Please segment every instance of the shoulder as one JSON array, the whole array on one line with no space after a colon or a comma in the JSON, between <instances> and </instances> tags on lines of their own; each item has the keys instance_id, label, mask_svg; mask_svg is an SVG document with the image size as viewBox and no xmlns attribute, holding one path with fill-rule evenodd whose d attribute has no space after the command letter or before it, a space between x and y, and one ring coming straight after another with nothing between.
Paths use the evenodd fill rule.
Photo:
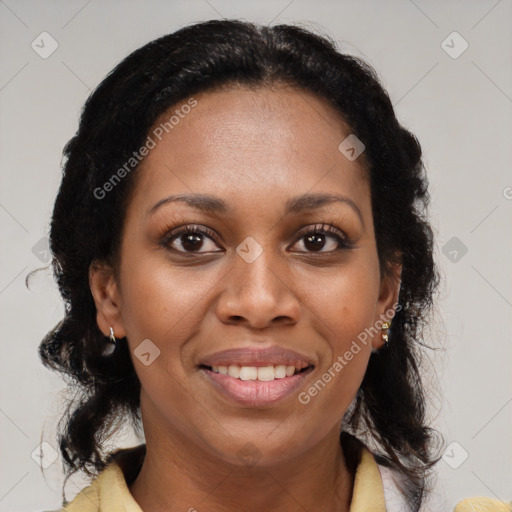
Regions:
<instances>
[{"instance_id":1,"label":"shoulder","mask_svg":"<svg viewBox=\"0 0 512 512\"><path fill-rule=\"evenodd\" d=\"M456 512L512 512L512 501L507 503L500 500L483 497L479 497L467 498L461 501L452 509L453 505L449 506L445 499L435 492L430 492L427 496L421 508L421 512L429 512L433 511L440 512L447 512L451 511ZM410 512L401 490L402 486L402 477L396 472L385 466L377 465L381 474L383 485L387 512Z\"/></svg>"},{"instance_id":2,"label":"shoulder","mask_svg":"<svg viewBox=\"0 0 512 512\"><path fill-rule=\"evenodd\" d=\"M421 508L421 512L441 511L466 512L512 512L512 501L507 503L497 499L493 499L486 497L479 497L467 498L461 501L452 509L453 505L449 506L445 499L441 496L434 492L430 492L427 496ZM387 512L409 512L408 507L401 491L402 485L402 477L394 471L382 465L377 465L381 474L383 485Z\"/></svg>"},{"instance_id":3,"label":"shoulder","mask_svg":"<svg viewBox=\"0 0 512 512\"><path fill-rule=\"evenodd\" d=\"M456 506L453 512L512 512L512 501L507 503L500 500L483 497L475 497L462 500Z\"/></svg>"},{"instance_id":4,"label":"shoulder","mask_svg":"<svg viewBox=\"0 0 512 512\"><path fill-rule=\"evenodd\" d=\"M64 504L62 510L53 512L99 512L104 511L115 512L119 511L128 512L142 512L129 492L129 486L136 477L140 469L145 451L145 444L133 448L118 450L109 457L106 468L86 487L76 495L72 501Z\"/></svg>"}]
</instances>

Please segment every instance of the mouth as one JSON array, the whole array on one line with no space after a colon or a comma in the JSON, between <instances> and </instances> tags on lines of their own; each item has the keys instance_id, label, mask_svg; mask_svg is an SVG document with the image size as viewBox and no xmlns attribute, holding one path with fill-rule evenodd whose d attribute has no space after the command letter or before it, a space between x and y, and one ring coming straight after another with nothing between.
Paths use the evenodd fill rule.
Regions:
<instances>
[{"instance_id":1,"label":"mouth","mask_svg":"<svg viewBox=\"0 0 512 512\"><path fill-rule=\"evenodd\" d=\"M214 366L200 365L199 369L205 377L207 382L215 392L219 393L223 400L227 400L229 404L252 408L269 408L283 401L297 392L304 384L305 379L313 372L315 366L311 365L300 368L293 366L276 365L258 366L246 366L230 365Z\"/></svg>"},{"instance_id":2,"label":"mouth","mask_svg":"<svg viewBox=\"0 0 512 512\"><path fill-rule=\"evenodd\" d=\"M297 389L302 386L305 380L313 371L315 367L315 359L284 347L275 345L266 348L250 346L229 349L205 356L202 360L198 361L198 369L211 389L223 399L228 401L231 405L235 404L247 407L268 407L294 394Z\"/></svg>"}]
</instances>

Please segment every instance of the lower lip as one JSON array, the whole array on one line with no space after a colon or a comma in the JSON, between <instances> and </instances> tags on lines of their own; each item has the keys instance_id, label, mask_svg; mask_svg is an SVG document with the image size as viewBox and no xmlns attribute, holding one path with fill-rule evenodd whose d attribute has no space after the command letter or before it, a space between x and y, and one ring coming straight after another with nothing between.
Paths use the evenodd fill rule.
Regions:
<instances>
[{"instance_id":1,"label":"lower lip","mask_svg":"<svg viewBox=\"0 0 512 512\"><path fill-rule=\"evenodd\" d=\"M205 368L201 368L201 370L212 384L226 396L232 400L240 404L254 407L271 405L291 395L300 387L304 380L312 371L314 367L310 367L305 371L286 377L267 382L255 380L249 380L245 381L222 374L214 372Z\"/></svg>"}]
</instances>

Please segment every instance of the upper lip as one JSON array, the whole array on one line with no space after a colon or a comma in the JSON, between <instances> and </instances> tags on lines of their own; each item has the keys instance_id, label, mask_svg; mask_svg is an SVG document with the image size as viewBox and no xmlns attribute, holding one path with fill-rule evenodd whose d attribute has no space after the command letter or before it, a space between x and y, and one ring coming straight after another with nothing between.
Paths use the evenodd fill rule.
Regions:
<instances>
[{"instance_id":1,"label":"upper lip","mask_svg":"<svg viewBox=\"0 0 512 512\"><path fill-rule=\"evenodd\" d=\"M265 348L256 348L248 347L224 350L205 357L201 360L200 365L207 366L228 366L232 365L262 367L262 366L279 365L293 366L299 369L305 368L313 365L313 362L307 357L289 349L277 346Z\"/></svg>"}]
</instances>

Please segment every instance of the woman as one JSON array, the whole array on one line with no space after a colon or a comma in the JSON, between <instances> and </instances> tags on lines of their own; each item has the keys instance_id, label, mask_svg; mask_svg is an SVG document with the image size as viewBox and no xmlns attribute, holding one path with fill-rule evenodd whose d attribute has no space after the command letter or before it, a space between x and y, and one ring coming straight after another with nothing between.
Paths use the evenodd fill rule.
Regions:
<instances>
[{"instance_id":1,"label":"woman","mask_svg":"<svg viewBox=\"0 0 512 512\"><path fill-rule=\"evenodd\" d=\"M431 307L438 278L432 256L432 232L426 219L427 187L418 140L398 123L389 99L371 68L359 59L338 53L331 41L294 26L260 27L245 22L222 20L193 25L149 43L123 60L86 101L77 135L66 145L64 174L53 213L50 238L55 274L66 305L66 317L42 342L40 351L44 364L71 377L82 393L69 409L60 433L60 448L69 474L81 470L98 478L65 507L65 511L256 510L419 510L427 504L430 469L439 458L433 447L434 433L427 425L419 365L421 332ZM145 445L105 454L105 441L127 416L145 434Z\"/></svg>"}]
</instances>

